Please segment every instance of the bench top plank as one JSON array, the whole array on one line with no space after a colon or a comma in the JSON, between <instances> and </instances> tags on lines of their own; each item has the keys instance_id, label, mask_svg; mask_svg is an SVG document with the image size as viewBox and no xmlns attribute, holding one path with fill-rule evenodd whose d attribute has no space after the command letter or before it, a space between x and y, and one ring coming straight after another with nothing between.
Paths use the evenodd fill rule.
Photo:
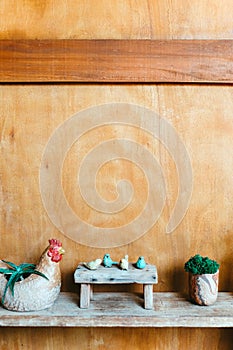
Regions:
<instances>
[{"instance_id":1,"label":"bench top plank","mask_svg":"<svg viewBox=\"0 0 233 350\"><path fill-rule=\"evenodd\" d=\"M145 268L140 270L135 267L132 263L129 263L129 267L128 270L121 270L118 266L114 265L110 268L105 267L101 265L97 270L90 270L82 264L78 266L74 274L74 279L75 283L105 284L128 284L132 283L145 284L158 284L158 278L156 266L147 264Z\"/></svg>"}]
</instances>

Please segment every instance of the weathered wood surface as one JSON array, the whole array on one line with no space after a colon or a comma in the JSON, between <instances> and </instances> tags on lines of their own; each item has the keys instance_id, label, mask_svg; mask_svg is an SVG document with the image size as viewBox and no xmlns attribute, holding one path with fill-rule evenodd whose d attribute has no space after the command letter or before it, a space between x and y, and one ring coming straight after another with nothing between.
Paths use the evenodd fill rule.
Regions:
<instances>
[{"instance_id":1,"label":"weathered wood surface","mask_svg":"<svg viewBox=\"0 0 233 350\"><path fill-rule=\"evenodd\" d=\"M233 83L233 40L227 40L101 40L0 40L0 82L131 82L206 82Z\"/></svg>"},{"instance_id":2,"label":"weathered wood surface","mask_svg":"<svg viewBox=\"0 0 233 350\"><path fill-rule=\"evenodd\" d=\"M149 284L145 284L144 286L143 284L144 301L144 308L147 309L153 309L153 285Z\"/></svg>"},{"instance_id":3,"label":"weathered wood surface","mask_svg":"<svg viewBox=\"0 0 233 350\"><path fill-rule=\"evenodd\" d=\"M118 265L114 265L110 268L102 266L104 265L99 266L97 270L90 270L82 264L79 265L74 274L74 279L75 283L81 284L80 291L80 308L89 308L90 304L91 292L93 284L125 284L136 283L143 284L144 290L144 305L145 309L153 309L153 284L158 284L158 278L156 266L147 264L143 270L138 269L131 263L129 263L128 270L121 270Z\"/></svg>"},{"instance_id":4,"label":"weathered wood surface","mask_svg":"<svg viewBox=\"0 0 233 350\"><path fill-rule=\"evenodd\" d=\"M233 327L233 297L232 293L223 293L219 293L217 302L213 306L202 307L190 303L185 296L178 293L154 293L154 310L146 310L141 307L143 303L143 299L141 294L122 293L98 293L94 294L94 300L88 310L81 309L77 307L78 299L77 295L73 293L61 293L58 299L53 306L49 309L36 312L25 312L19 313L13 312L0 308L0 326L35 327L207 327Z\"/></svg>"},{"instance_id":5,"label":"weathered wood surface","mask_svg":"<svg viewBox=\"0 0 233 350\"><path fill-rule=\"evenodd\" d=\"M101 265L97 270L90 270L81 264L79 265L74 274L74 279L75 283L80 283L103 284L123 284L123 283L127 284L131 283L148 284L158 284L158 278L156 266L147 264L145 268L142 270L135 268L132 263L129 263L129 267L128 270L121 270L118 266L114 265L110 268L105 267Z\"/></svg>"},{"instance_id":6,"label":"weathered wood surface","mask_svg":"<svg viewBox=\"0 0 233 350\"><path fill-rule=\"evenodd\" d=\"M80 289L80 308L89 308L90 304L91 294L91 285L89 284L81 284Z\"/></svg>"}]
</instances>

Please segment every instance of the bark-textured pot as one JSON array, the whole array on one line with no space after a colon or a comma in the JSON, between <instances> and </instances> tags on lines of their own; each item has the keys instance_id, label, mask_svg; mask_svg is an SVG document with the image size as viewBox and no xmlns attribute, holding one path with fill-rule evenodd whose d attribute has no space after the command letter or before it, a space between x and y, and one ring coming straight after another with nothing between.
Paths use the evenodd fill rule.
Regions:
<instances>
[{"instance_id":1,"label":"bark-textured pot","mask_svg":"<svg viewBox=\"0 0 233 350\"><path fill-rule=\"evenodd\" d=\"M214 274L208 274L194 275L190 273L189 274L189 295L191 300L195 303L199 305L210 305L214 303L216 301L218 293L219 274L219 270Z\"/></svg>"}]
</instances>

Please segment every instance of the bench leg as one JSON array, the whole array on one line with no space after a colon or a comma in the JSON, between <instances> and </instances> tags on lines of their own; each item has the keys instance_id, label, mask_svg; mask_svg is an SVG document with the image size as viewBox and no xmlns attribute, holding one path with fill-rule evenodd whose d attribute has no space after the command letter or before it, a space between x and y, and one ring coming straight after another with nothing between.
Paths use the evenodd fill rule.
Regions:
<instances>
[{"instance_id":1,"label":"bench leg","mask_svg":"<svg viewBox=\"0 0 233 350\"><path fill-rule=\"evenodd\" d=\"M151 284L145 284L144 286L143 284L144 296L144 308L147 309L153 309L153 285Z\"/></svg>"},{"instance_id":2,"label":"bench leg","mask_svg":"<svg viewBox=\"0 0 233 350\"><path fill-rule=\"evenodd\" d=\"M93 285L90 285L90 300L93 300Z\"/></svg>"},{"instance_id":3,"label":"bench leg","mask_svg":"<svg viewBox=\"0 0 233 350\"><path fill-rule=\"evenodd\" d=\"M90 304L90 300L91 292L90 284L81 284L80 293L80 308L89 308Z\"/></svg>"}]
</instances>

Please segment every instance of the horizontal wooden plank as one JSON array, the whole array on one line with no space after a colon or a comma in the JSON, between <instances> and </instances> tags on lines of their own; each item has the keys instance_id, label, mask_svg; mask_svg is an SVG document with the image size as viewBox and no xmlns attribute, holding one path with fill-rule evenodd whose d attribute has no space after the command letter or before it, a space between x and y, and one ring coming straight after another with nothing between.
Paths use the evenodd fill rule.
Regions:
<instances>
[{"instance_id":1,"label":"horizontal wooden plank","mask_svg":"<svg viewBox=\"0 0 233 350\"><path fill-rule=\"evenodd\" d=\"M77 295L72 293L61 293L54 306L49 309L36 312L23 312L19 313L10 311L0 308L0 326L34 327L206 327L233 327L233 298L232 293L219 293L218 300L214 305L204 307L196 305L190 303L185 296L178 293L154 293L154 310L147 310L143 308L143 297L141 294L125 293L95 293L89 309L80 309L78 306L79 301Z\"/></svg>"},{"instance_id":2,"label":"horizontal wooden plank","mask_svg":"<svg viewBox=\"0 0 233 350\"><path fill-rule=\"evenodd\" d=\"M0 40L0 82L19 82L23 83L30 82L81 82L122 83L126 82L155 83L163 82L180 83L205 82L212 83L233 83L233 40L130 40Z\"/></svg>"}]
</instances>

